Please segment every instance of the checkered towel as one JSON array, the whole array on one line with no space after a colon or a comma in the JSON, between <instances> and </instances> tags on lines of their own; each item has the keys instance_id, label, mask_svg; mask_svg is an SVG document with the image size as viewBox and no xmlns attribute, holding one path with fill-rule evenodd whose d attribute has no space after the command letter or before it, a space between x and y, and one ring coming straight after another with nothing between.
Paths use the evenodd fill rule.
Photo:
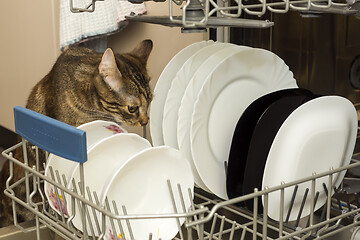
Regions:
<instances>
[{"instance_id":1,"label":"checkered towel","mask_svg":"<svg viewBox=\"0 0 360 240\"><path fill-rule=\"evenodd\" d=\"M146 12L145 4L133 4L123 0L105 0L96 2L96 7L94 12L72 13L70 10L70 4L69 0L60 0L60 47L61 49L68 45L87 40L87 39L111 34L124 28L127 24L124 17L132 12L136 14L142 14ZM91 0L73 0L73 6L79 8L83 8L87 6L91 3Z\"/></svg>"}]
</instances>

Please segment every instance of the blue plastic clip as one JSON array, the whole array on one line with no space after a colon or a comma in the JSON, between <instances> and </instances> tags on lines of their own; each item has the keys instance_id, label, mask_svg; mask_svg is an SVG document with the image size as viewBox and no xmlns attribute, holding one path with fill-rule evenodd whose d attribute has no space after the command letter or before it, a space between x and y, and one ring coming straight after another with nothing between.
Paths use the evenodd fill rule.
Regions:
<instances>
[{"instance_id":1,"label":"blue plastic clip","mask_svg":"<svg viewBox=\"0 0 360 240\"><path fill-rule=\"evenodd\" d=\"M76 162L83 163L87 161L86 132L64 123L20 106L14 107L15 130L20 136L42 149L59 156Z\"/></svg>"}]
</instances>

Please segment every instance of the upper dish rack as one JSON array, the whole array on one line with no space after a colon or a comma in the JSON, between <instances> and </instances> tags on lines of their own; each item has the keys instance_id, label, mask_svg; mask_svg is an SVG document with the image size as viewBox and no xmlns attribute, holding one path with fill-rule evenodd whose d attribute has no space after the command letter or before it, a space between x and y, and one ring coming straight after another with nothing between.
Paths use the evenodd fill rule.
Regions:
<instances>
[{"instance_id":1,"label":"upper dish rack","mask_svg":"<svg viewBox=\"0 0 360 240\"><path fill-rule=\"evenodd\" d=\"M264 28L273 26L274 23L267 20L256 20L243 18L244 13L260 17L267 12L278 13L286 13L291 10L306 13L317 14L326 13L352 15L359 15L360 7L360 2L353 0L341 0L337 1L331 0L233 0L220 0L216 1L212 0L168 0L169 10L167 16L139 16L131 15L126 17L129 21L144 22L163 25L171 27L182 27L184 32L200 31L206 28L227 27ZM84 12L90 12L95 11L97 1L105 1L103 0L93 0L89 5L80 7L74 7L74 0L70 0L70 8L73 13ZM179 17L174 15L174 5L182 8L182 13ZM141 3L148 0L128 0L133 3ZM165 2L165 0L154 0L157 2Z\"/></svg>"}]
</instances>

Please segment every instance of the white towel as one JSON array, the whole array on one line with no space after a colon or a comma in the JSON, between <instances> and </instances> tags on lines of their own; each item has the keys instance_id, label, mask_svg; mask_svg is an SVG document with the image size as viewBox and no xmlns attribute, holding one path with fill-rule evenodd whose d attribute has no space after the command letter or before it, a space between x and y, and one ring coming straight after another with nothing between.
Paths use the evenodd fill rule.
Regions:
<instances>
[{"instance_id":1,"label":"white towel","mask_svg":"<svg viewBox=\"0 0 360 240\"><path fill-rule=\"evenodd\" d=\"M133 4L123 0L105 0L96 2L95 12L72 13L70 10L70 0L60 0L60 49L61 49L68 45L87 40L87 39L107 35L118 31L122 29L127 25L127 21L125 21L125 16L130 15L131 12L138 14L142 14L146 12L146 9L144 3L138 4ZM83 8L87 6L92 0L73 0L74 4L73 7Z\"/></svg>"}]
</instances>

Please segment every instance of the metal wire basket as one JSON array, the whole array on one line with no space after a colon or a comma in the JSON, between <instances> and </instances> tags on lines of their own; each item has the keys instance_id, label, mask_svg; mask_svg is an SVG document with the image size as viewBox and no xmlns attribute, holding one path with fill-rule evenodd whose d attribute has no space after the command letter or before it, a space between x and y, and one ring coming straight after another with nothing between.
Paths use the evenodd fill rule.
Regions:
<instances>
[{"instance_id":1,"label":"metal wire basket","mask_svg":"<svg viewBox=\"0 0 360 240\"><path fill-rule=\"evenodd\" d=\"M40 239L40 232L41 226L45 225L65 239L117 239L136 239L136 233L132 229L133 221L157 219L176 221L178 233L174 239L325 239L339 232L353 228L359 225L359 197L356 192L351 192L345 184L341 184L339 188L333 188L334 176L341 172L360 167L360 162L354 159L350 165L320 173L315 173L311 176L274 187L261 190L255 189L253 193L229 200L224 201L206 192L199 188L195 188L195 196L188 210L183 203L181 209L176 208L175 199L180 199L182 204L191 194L184 194L179 184L168 181L167 184L175 211L164 214L128 214L126 206L116 206L115 202L109 199L103 204L99 203L98 193L91 191L83 180L83 169L81 179L79 183L72 180L72 188L66 188L68 184L62 174L55 169L50 169L50 177L44 175L39 156L40 146L48 152L59 153L59 144L64 140L58 136L59 132L68 131L72 139L82 140L85 136L81 131L26 109L15 107L16 130L23 138L22 142L4 151L3 155L9 160L10 175L6 183L5 195L12 199L13 204L14 224L20 228L16 217L17 209L20 205L34 214L36 220L37 238ZM55 194L59 204L62 200L60 196L68 195L72 211L68 211L60 205L60 214L50 208L47 200L44 196L42 185L47 182L55 186ZM277 210L279 218L275 220L269 217L269 200L273 194L280 196ZM315 209L319 196L319 191L315 191L315 186L320 180L322 184L326 199L324 204L317 210ZM14 165L20 166L24 171L24 177L14 182L12 181ZM81 150L72 156L66 155L70 159L77 159L82 170L86 157ZM82 231L74 227L73 220L78 213L82 220ZM25 156L23 160L14 158L13 153L20 148ZM26 157L33 151L36 157L34 166L30 165ZM20 196L16 194L16 189L22 186L26 186L26 196ZM148 232L148 239L159 239L157 232ZM291 202L285 207L285 195L291 191ZM305 193L298 192L300 184L306 184L311 187L305 189ZM310 202L309 214L304 214L304 206ZM300 201L300 206L294 214L293 205ZM32 149L28 147L29 141L36 144ZM291 214L297 215L296 219L288 219ZM76 205L80 209L78 212L74 211ZM253 209L249 211L249 202ZM84 143L77 141L80 145Z\"/></svg>"},{"instance_id":2,"label":"metal wire basket","mask_svg":"<svg viewBox=\"0 0 360 240\"><path fill-rule=\"evenodd\" d=\"M337 1L331 0L242 0L220 0L216 1L212 0L168 0L169 12L163 16L130 15L125 18L130 21L152 23L172 27L182 27L184 32L199 31L209 28L226 27L261 28L268 28L275 24L269 20L255 19L249 19L244 17L244 13L259 17L264 16L267 12L274 13L286 13L290 11L296 11L304 13L319 14L326 13L350 15L359 15L360 3L354 0L341 0ZM70 9L73 13L86 12L91 12L95 11L96 2L101 0L93 0L87 6L75 7L74 0L70 0ZM174 15L174 9L181 6L181 15L178 16ZM129 2L136 3L141 3L147 0L129 0ZM165 2L165 0L160 0L156 2ZM96 4L102 4L101 2Z\"/></svg>"}]
</instances>

